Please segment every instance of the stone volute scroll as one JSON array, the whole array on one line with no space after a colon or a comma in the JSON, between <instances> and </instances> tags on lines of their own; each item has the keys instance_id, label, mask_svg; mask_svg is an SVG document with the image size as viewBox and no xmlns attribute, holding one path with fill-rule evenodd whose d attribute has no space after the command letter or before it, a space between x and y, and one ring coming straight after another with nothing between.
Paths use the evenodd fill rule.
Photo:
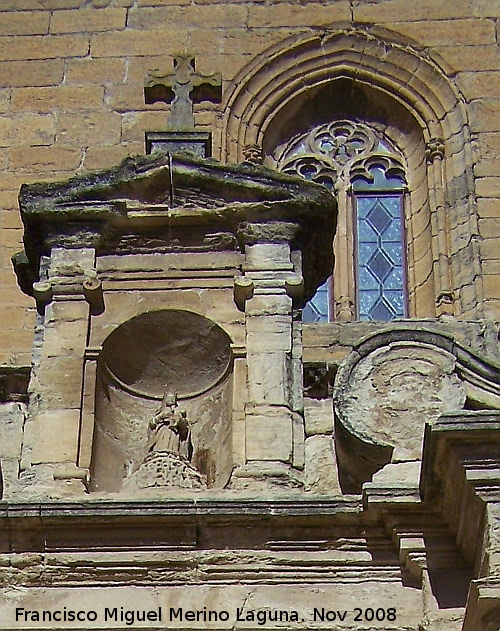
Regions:
<instances>
[{"instance_id":1,"label":"stone volute scroll","mask_svg":"<svg viewBox=\"0 0 500 631\"><path fill-rule=\"evenodd\" d=\"M478 356L447 336L426 329L412 329L410 324L389 329L366 338L359 342L340 367L334 382L335 444L341 472L343 489L349 492L359 492L363 483L369 482L374 474L388 464L418 462L422 456L422 445L425 423L435 423L442 414L460 411L468 406L477 409L500 408L500 367Z\"/></svg>"}]
</instances>

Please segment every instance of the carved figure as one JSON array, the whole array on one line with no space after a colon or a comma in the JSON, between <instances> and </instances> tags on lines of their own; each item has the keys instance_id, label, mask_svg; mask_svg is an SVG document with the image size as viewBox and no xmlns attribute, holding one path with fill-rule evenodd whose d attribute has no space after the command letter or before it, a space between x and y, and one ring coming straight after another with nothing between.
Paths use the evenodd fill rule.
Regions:
<instances>
[{"instance_id":1,"label":"carved figure","mask_svg":"<svg viewBox=\"0 0 500 631\"><path fill-rule=\"evenodd\" d=\"M148 453L139 465L125 480L123 488L129 490L163 488L170 487L194 489L206 488L206 477L190 464L193 451L190 426L186 411L178 407L176 394L171 392L165 392L160 406L149 422L148 429Z\"/></svg>"},{"instance_id":2,"label":"carved figure","mask_svg":"<svg viewBox=\"0 0 500 631\"><path fill-rule=\"evenodd\" d=\"M165 452L178 455L189 461L192 454L191 433L186 411L178 408L176 393L165 392L161 405L149 423L149 430L150 436L148 450L150 452Z\"/></svg>"}]
</instances>

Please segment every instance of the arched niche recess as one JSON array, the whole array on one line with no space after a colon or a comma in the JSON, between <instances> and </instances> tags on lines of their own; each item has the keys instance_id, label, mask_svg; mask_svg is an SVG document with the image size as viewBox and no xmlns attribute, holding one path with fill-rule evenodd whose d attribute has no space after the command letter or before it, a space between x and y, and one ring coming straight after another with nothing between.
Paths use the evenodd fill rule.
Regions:
<instances>
[{"instance_id":1,"label":"arched niche recess","mask_svg":"<svg viewBox=\"0 0 500 631\"><path fill-rule=\"evenodd\" d=\"M231 340L225 331L211 320L190 311L170 309L143 313L122 324L110 334L104 343L98 361L96 389L95 420L91 468L91 487L93 491L118 492L122 490L133 494L156 492L162 495L185 489L221 488L227 483L232 469L231 419L232 409L232 367ZM178 455L166 453L171 449L168 437L172 435L157 413L162 409L173 410L175 418L186 425ZM158 431L167 433L158 440Z\"/></svg>"},{"instance_id":2,"label":"arched niche recess","mask_svg":"<svg viewBox=\"0 0 500 631\"><path fill-rule=\"evenodd\" d=\"M369 25L339 25L287 39L265 51L242 70L229 87L223 104L225 113L221 128L221 159L228 161L254 159L259 153L265 164L273 165L272 155L276 148L307 128L339 117L372 124L385 133L405 155L408 171L407 233L409 256L409 289L410 317L429 317L446 313L461 317L476 318L482 315L482 291L476 211L473 203L474 195L473 162L465 101L439 60L397 33Z\"/></svg>"}]
</instances>

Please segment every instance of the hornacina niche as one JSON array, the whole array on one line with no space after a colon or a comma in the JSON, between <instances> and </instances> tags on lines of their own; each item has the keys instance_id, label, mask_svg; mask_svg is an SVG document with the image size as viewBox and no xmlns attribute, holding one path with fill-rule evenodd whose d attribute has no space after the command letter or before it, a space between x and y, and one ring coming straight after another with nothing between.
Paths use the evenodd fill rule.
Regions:
<instances>
[{"instance_id":1,"label":"hornacina niche","mask_svg":"<svg viewBox=\"0 0 500 631\"><path fill-rule=\"evenodd\" d=\"M95 424L91 472L91 487L92 491L115 492L122 491L129 494L180 489L223 488L229 479L232 467L231 444L232 359L229 336L213 321L192 312L171 309L144 313L119 326L104 342L98 363Z\"/></svg>"}]
</instances>

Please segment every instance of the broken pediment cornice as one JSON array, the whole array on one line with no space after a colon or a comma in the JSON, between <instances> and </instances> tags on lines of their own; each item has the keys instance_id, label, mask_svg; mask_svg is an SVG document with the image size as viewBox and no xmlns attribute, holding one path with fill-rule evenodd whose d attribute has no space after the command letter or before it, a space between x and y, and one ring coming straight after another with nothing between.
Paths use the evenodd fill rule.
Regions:
<instances>
[{"instance_id":1,"label":"broken pediment cornice","mask_svg":"<svg viewBox=\"0 0 500 631\"><path fill-rule=\"evenodd\" d=\"M303 251L306 293L310 295L329 274L333 264L331 245L336 227L336 200L323 186L252 164L224 165L214 160L198 158L190 154L156 153L152 155L128 158L115 168L72 178L61 183L39 183L22 186L19 198L20 211L25 229L24 238L25 248L32 274L37 277L40 256L49 253L52 247L80 248L91 247L102 253L125 252L129 246L131 253L142 249L186 251L196 247L210 251L211 240L206 238L216 232L233 233L235 240L227 239L228 247L243 247L249 234L265 242L291 240L292 247ZM255 224L257 231L248 229L249 224Z\"/></svg>"},{"instance_id":2,"label":"broken pediment cornice","mask_svg":"<svg viewBox=\"0 0 500 631\"><path fill-rule=\"evenodd\" d=\"M107 202L132 205L141 203L145 206L166 205L171 208L181 207L201 201L200 207L207 211L215 208L234 207L239 204L251 208L270 210L275 205L285 205L289 210L301 213L312 211L318 206L331 210L336 206L333 198L325 189L298 177L286 175L267 168L246 163L235 165L224 165L212 159L202 159L190 154L175 154L157 153L150 156L138 156L127 158L117 167L82 176L78 176L61 183L39 183L21 186L19 199L22 216L27 218L42 215L46 212L59 210L63 213L80 208L89 203L97 202L96 209Z\"/></svg>"}]
</instances>

